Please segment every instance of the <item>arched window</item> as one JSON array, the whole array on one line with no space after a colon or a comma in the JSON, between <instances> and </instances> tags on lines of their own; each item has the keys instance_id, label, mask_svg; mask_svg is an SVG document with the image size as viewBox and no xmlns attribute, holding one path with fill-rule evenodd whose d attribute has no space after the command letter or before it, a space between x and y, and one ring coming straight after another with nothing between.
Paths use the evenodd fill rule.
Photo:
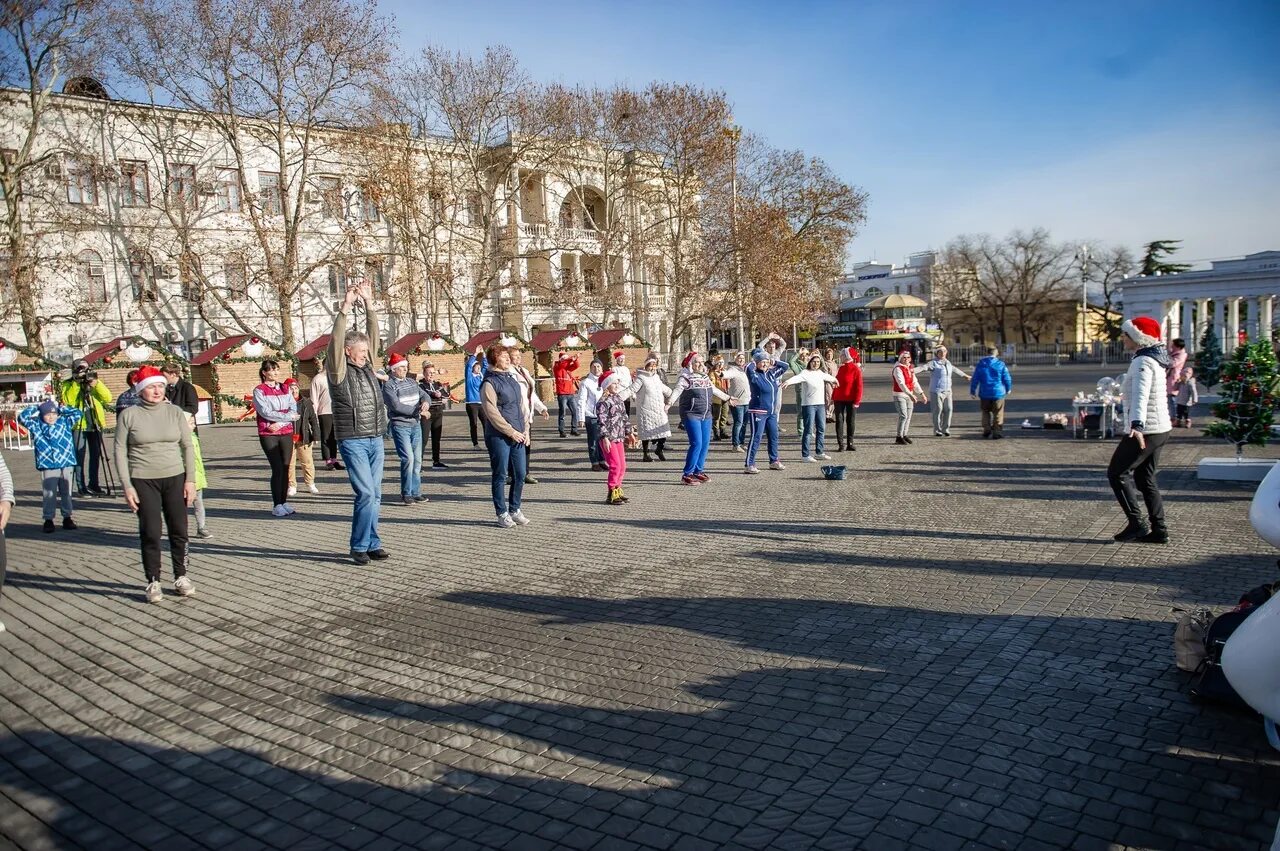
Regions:
<instances>
[{"instance_id":1,"label":"arched window","mask_svg":"<svg viewBox=\"0 0 1280 851\"><path fill-rule=\"evenodd\" d=\"M873 286L867 288L863 294L863 296L868 298L880 296L884 294L880 288Z\"/></svg>"},{"instance_id":2,"label":"arched window","mask_svg":"<svg viewBox=\"0 0 1280 851\"><path fill-rule=\"evenodd\" d=\"M347 285L347 278L345 270L340 266L336 264L329 264L328 269L329 290L331 295L336 297L345 295Z\"/></svg>"},{"instance_id":3,"label":"arched window","mask_svg":"<svg viewBox=\"0 0 1280 851\"><path fill-rule=\"evenodd\" d=\"M142 303L154 303L158 301L158 288L156 284L153 257L147 252L138 250L130 253L128 266L135 302Z\"/></svg>"},{"instance_id":4,"label":"arched window","mask_svg":"<svg viewBox=\"0 0 1280 851\"><path fill-rule=\"evenodd\" d=\"M106 292L105 275L101 256L97 252L90 250L84 250L78 256L78 262L80 282L85 292L85 296L89 304L106 304Z\"/></svg>"}]
</instances>

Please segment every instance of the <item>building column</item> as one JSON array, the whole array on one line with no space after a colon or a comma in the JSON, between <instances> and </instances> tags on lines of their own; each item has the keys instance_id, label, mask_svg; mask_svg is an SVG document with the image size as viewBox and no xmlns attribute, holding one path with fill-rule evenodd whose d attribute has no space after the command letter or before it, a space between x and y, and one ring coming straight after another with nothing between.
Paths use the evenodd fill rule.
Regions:
<instances>
[{"instance_id":1,"label":"building column","mask_svg":"<svg viewBox=\"0 0 1280 851\"><path fill-rule=\"evenodd\" d=\"M1182 337L1186 345L1188 351L1193 350L1195 340L1194 335L1193 310L1194 301L1187 299L1180 301L1180 328L1176 336Z\"/></svg>"},{"instance_id":2,"label":"building column","mask_svg":"<svg viewBox=\"0 0 1280 851\"><path fill-rule=\"evenodd\" d=\"M1182 302L1178 300L1165 301L1165 311L1163 321L1163 339L1168 342L1178 335L1178 330L1180 322L1181 308Z\"/></svg>"},{"instance_id":3,"label":"building column","mask_svg":"<svg viewBox=\"0 0 1280 851\"><path fill-rule=\"evenodd\" d=\"M1274 321L1274 296L1267 296L1260 300L1260 316L1262 321L1263 333L1268 340L1273 333Z\"/></svg>"},{"instance_id":4,"label":"building column","mask_svg":"<svg viewBox=\"0 0 1280 851\"><path fill-rule=\"evenodd\" d=\"M1211 324L1211 318L1209 315L1209 299L1196 299L1196 325L1194 333L1194 340L1188 340L1193 350L1197 350L1201 340L1209 324Z\"/></svg>"},{"instance_id":5,"label":"building column","mask_svg":"<svg viewBox=\"0 0 1280 851\"><path fill-rule=\"evenodd\" d=\"M1251 341L1256 342L1270 338L1270 328L1263 323L1263 305L1268 297L1259 295L1254 298L1250 308L1249 324Z\"/></svg>"},{"instance_id":6,"label":"building column","mask_svg":"<svg viewBox=\"0 0 1280 851\"><path fill-rule=\"evenodd\" d=\"M1231 297L1227 299L1228 315L1225 335L1226 339L1225 351L1229 354L1238 347L1240 324L1240 297Z\"/></svg>"}]
</instances>

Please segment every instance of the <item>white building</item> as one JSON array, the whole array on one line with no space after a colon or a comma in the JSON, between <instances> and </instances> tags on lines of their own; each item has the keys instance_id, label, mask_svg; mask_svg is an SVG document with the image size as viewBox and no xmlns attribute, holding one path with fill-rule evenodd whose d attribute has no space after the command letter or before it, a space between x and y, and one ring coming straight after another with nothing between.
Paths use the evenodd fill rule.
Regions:
<instances>
[{"instance_id":1,"label":"white building","mask_svg":"<svg viewBox=\"0 0 1280 851\"><path fill-rule=\"evenodd\" d=\"M1149 315L1158 318L1164 325L1166 339L1183 338L1192 352L1197 348L1208 324L1214 325L1225 352L1231 353L1244 338L1251 340L1270 338L1275 322L1274 305L1280 286L1280 249L1251 254L1239 259L1214 261L1209 269L1183 272L1173 275L1128 278L1121 283L1125 316Z\"/></svg>"},{"instance_id":2,"label":"white building","mask_svg":"<svg viewBox=\"0 0 1280 851\"><path fill-rule=\"evenodd\" d=\"M520 165L492 175L493 197L458 189L464 182L449 180L451 149L448 139L403 140L411 173L441 183L420 206L430 212L413 245L393 202L382 203L371 173L367 137L338 127L308 127L307 149L290 144L281 157L266 128L246 119L233 136L204 113L108 100L100 86L82 86L54 97L33 154L51 156L24 180L20 212L27 238L25 253L45 345L54 356L76 356L97 342L135 335L157 340L190 356L223 334L249 332L277 342L291 336L297 349L330 329L335 305L351 278L368 278L379 298L384 336L390 341L412 331L440 330L461 342L479 331L504 329L527 339L545 328L627 325L658 348L667 340L670 268L661 251L648 250L630 237L639 221L662 216L619 188L623 165L613 172L577 151L573 162ZM11 160L31 119L21 91L0 88L0 154ZM0 336L23 342L17 299L10 292L0 299ZM626 152L626 187L643 186L661 173ZM10 281L8 253L0 253L0 279ZM487 265L496 270L483 291L476 284ZM495 162L509 162L499 155L509 141L493 147ZM281 268L297 270L282 289Z\"/></svg>"}]
</instances>

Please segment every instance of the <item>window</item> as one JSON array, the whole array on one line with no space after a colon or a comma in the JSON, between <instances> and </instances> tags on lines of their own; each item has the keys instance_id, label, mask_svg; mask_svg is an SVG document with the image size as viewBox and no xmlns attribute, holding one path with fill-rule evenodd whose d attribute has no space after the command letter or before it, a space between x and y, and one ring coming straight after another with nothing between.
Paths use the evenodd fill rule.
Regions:
<instances>
[{"instance_id":1,"label":"window","mask_svg":"<svg viewBox=\"0 0 1280 851\"><path fill-rule=\"evenodd\" d=\"M380 212L376 203L372 200L362 191L359 196L359 201L362 219L367 222L377 222L381 220Z\"/></svg>"},{"instance_id":2,"label":"window","mask_svg":"<svg viewBox=\"0 0 1280 851\"><path fill-rule=\"evenodd\" d=\"M370 284L372 291L376 297L385 297L386 293L386 285L384 265L381 261L374 259L370 259L365 262L365 275L367 280Z\"/></svg>"},{"instance_id":3,"label":"window","mask_svg":"<svg viewBox=\"0 0 1280 851\"><path fill-rule=\"evenodd\" d=\"M248 300L248 285L246 264L242 256L233 254L226 257L223 263L223 271L228 300L239 301Z\"/></svg>"},{"instance_id":4,"label":"window","mask_svg":"<svg viewBox=\"0 0 1280 851\"><path fill-rule=\"evenodd\" d=\"M203 278L199 258L190 252L182 254L179 258L179 276L183 298L189 302L198 303L203 299Z\"/></svg>"},{"instance_id":5,"label":"window","mask_svg":"<svg viewBox=\"0 0 1280 851\"><path fill-rule=\"evenodd\" d=\"M197 199L197 190L194 164L175 163L169 168L168 191L171 203L181 206L194 206Z\"/></svg>"},{"instance_id":6,"label":"window","mask_svg":"<svg viewBox=\"0 0 1280 851\"><path fill-rule=\"evenodd\" d=\"M278 216L283 214L283 198L280 174L271 172L259 171L258 176L261 208L264 215Z\"/></svg>"},{"instance_id":7,"label":"window","mask_svg":"<svg viewBox=\"0 0 1280 851\"><path fill-rule=\"evenodd\" d=\"M468 222L474 226L480 226L483 222L484 209L481 195L478 193L470 193L467 198Z\"/></svg>"},{"instance_id":8,"label":"window","mask_svg":"<svg viewBox=\"0 0 1280 851\"><path fill-rule=\"evenodd\" d=\"M341 296L345 294L347 283L346 273L344 269L335 264L329 264L328 269L329 288L331 296Z\"/></svg>"},{"instance_id":9,"label":"window","mask_svg":"<svg viewBox=\"0 0 1280 851\"><path fill-rule=\"evenodd\" d=\"M101 257L97 252L90 250L85 250L78 255L80 282L84 289L87 301L92 304L106 304L106 292L105 275Z\"/></svg>"},{"instance_id":10,"label":"window","mask_svg":"<svg viewBox=\"0 0 1280 851\"><path fill-rule=\"evenodd\" d=\"M343 199L340 181L335 177L320 177L317 181L321 205L322 217L326 219L344 219Z\"/></svg>"},{"instance_id":11,"label":"window","mask_svg":"<svg viewBox=\"0 0 1280 851\"><path fill-rule=\"evenodd\" d=\"M188 341L187 346L190 355L194 357L196 355L206 351L208 346L207 341L203 338L197 338Z\"/></svg>"},{"instance_id":12,"label":"window","mask_svg":"<svg viewBox=\"0 0 1280 851\"><path fill-rule=\"evenodd\" d=\"M72 163L67 166L65 176L68 202L75 204L92 205L97 204L96 189L96 182L94 178L92 167L83 163Z\"/></svg>"},{"instance_id":13,"label":"window","mask_svg":"<svg viewBox=\"0 0 1280 851\"><path fill-rule=\"evenodd\" d=\"M155 279L154 264L150 255L145 252L135 251L130 254L129 261L129 271L135 303L158 303L158 289Z\"/></svg>"},{"instance_id":14,"label":"window","mask_svg":"<svg viewBox=\"0 0 1280 851\"><path fill-rule=\"evenodd\" d=\"M119 162L120 178L120 204L124 207L145 207L149 205L150 199L147 167L145 161L123 160Z\"/></svg>"},{"instance_id":15,"label":"window","mask_svg":"<svg viewBox=\"0 0 1280 851\"><path fill-rule=\"evenodd\" d=\"M241 176L239 169L229 168L223 168L218 170L218 180L216 188L217 204L218 210L224 212L239 212L242 208Z\"/></svg>"}]
</instances>

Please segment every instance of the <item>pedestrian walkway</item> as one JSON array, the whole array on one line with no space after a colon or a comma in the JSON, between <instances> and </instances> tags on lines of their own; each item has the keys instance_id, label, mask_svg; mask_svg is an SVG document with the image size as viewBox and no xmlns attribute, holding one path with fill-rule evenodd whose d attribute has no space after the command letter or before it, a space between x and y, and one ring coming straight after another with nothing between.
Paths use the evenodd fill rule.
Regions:
<instances>
[{"instance_id":1,"label":"pedestrian walkway","mask_svg":"<svg viewBox=\"0 0 1280 851\"><path fill-rule=\"evenodd\" d=\"M267 465L248 426L202 428L212 540L193 542L194 597L145 605L134 521L119 498L79 504L80 531L41 534L35 474L26 453L5 452L22 500L12 519L0 641L0 838L20 848L679 849L720 848L1266 848L1280 809L1280 760L1250 718L1192 705L1173 663L1171 606L1230 606L1241 591L1278 576L1275 554L1247 527L1248 487L1196 482L1194 461L1223 448L1193 434L1176 433L1162 474L1175 546L1113 545L1109 536L1123 524L1102 474L1112 443L1016 429L1022 417L1093 383L1093 371L1015 371L1008 440L978 440L976 404L960 396L952 439L936 438L918 416L914 446L895 446L885 371L858 417L858 452L841 456L849 478L831 483L800 461L792 414L783 415L785 471L741 476L742 456L715 443L703 487L678 484L684 437L677 431L665 464L630 464L627 506L606 507L604 476L588 472L584 445L538 420L524 509L534 524L506 531L494 527L484 452L470 448L462 412L446 419L445 469L427 472L419 506L384 502L381 531L392 560L360 568L347 558L350 491L340 473L318 471L319 497L297 496L295 518L271 517ZM393 453L383 496L396 495Z\"/></svg>"}]
</instances>

